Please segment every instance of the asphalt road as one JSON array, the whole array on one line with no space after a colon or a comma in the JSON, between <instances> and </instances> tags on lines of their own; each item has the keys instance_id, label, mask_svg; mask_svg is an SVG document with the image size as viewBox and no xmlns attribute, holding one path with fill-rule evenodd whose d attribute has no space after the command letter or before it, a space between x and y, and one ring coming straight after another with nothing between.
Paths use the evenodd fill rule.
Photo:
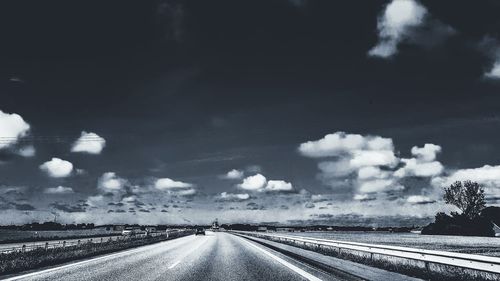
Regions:
<instances>
[{"instance_id":1,"label":"asphalt road","mask_svg":"<svg viewBox=\"0 0 500 281\"><path fill-rule=\"evenodd\" d=\"M6 280L63 280L67 281L76 280L93 280L97 281L106 280L238 280L270 280L274 281L285 280L289 281L298 280L338 280L337 278L317 269L311 267L247 239L226 233L217 233L207 232L207 236L189 236L112 254L42 270L13 277Z\"/></svg>"}]
</instances>

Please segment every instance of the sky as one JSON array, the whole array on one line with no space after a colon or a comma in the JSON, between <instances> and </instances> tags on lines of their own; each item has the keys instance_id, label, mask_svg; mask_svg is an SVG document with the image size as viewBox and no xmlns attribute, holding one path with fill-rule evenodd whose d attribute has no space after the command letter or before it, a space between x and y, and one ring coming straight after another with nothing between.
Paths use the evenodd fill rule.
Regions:
<instances>
[{"instance_id":1,"label":"sky","mask_svg":"<svg viewBox=\"0 0 500 281\"><path fill-rule=\"evenodd\" d=\"M221 223L327 224L342 225L401 226L422 225L431 222L436 212L455 210L442 201L443 188L457 180L474 180L485 186L488 206L500 203L500 95L500 5L497 1L415 0L332 1L320 0L149 0L141 1L86 1L77 4L65 1L0 3L0 218L0 224L53 220L70 223L202 224L218 218Z\"/></svg>"}]
</instances>

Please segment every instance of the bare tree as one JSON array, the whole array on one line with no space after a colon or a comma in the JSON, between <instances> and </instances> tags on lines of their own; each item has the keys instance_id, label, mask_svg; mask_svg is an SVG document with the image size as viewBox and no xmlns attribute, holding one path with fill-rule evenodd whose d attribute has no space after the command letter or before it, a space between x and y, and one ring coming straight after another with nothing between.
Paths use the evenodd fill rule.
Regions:
<instances>
[{"instance_id":1,"label":"bare tree","mask_svg":"<svg viewBox=\"0 0 500 281\"><path fill-rule=\"evenodd\" d=\"M444 199L445 203L454 205L460 209L465 217L471 220L476 218L480 215L481 210L485 208L485 203L484 188L476 182L468 181L463 181L463 183L459 181L454 182L456 183L451 184L449 188L445 188Z\"/></svg>"}]
</instances>

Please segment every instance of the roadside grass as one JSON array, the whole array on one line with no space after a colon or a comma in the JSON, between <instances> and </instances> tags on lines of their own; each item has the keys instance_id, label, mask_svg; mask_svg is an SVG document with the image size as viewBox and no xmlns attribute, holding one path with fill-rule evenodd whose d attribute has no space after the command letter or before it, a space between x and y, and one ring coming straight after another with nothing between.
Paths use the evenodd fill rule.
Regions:
<instances>
[{"instance_id":1,"label":"roadside grass","mask_svg":"<svg viewBox=\"0 0 500 281\"><path fill-rule=\"evenodd\" d=\"M108 241L101 243L84 243L80 245L48 249L40 248L25 252L16 252L0 254L0 275L10 274L22 272L28 270L55 265L67 262L113 252L146 245L168 240L189 235L193 233L192 231L187 231L180 233L173 233L168 236L160 236L140 238L132 238L115 241Z\"/></svg>"},{"instance_id":2,"label":"roadside grass","mask_svg":"<svg viewBox=\"0 0 500 281\"><path fill-rule=\"evenodd\" d=\"M345 249L340 249L336 247L328 247L324 246L320 247L316 245L297 243L290 241L285 241L274 238L249 234L245 234L293 246L300 248L317 252L337 258L348 260L386 270L426 280L453 281L469 281L471 280L486 281L500 280L500 275L486 272L433 263L428 263L426 267L426 262L377 254L372 254L360 251Z\"/></svg>"},{"instance_id":3,"label":"roadside grass","mask_svg":"<svg viewBox=\"0 0 500 281\"><path fill-rule=\"evenodd\" d=\"M105 237L117 236L121 234L122 233L107 233L105 234L90 234L86 235L64 236L50 236L46 237L42 236L25 238L15 239L17 238L6 239L1 241L0 244L21 243L37 242L42 241L52 241L56 240L73 239L84 239L88 238Z\"/></svg>"}]
</instances>

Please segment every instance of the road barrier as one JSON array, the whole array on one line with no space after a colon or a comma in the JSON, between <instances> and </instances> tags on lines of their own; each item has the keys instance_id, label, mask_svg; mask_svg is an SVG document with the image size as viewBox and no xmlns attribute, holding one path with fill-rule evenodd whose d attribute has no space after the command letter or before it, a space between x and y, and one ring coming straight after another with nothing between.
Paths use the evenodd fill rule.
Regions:
<instances>
[{"instance_id":1,"label":"road barrier","mask_svg":"<svg viewBox=\"0 0 500 281\"><path fill-rule=\"evenodd\" d=\"M103 243L114 241L120 241L133 239L137 239L149 237L165 236L168 237L174 235L183 230L173 230L168 232L156 232L147 234L143 234L124 236L117 236L97 237L81 239L72 239L52 241L32 242L20 243L12 246L4 245L0 245L0 253L23 252L31 251L33 250L42 248L46 250L56 248L64 248L72 246L79 246L88 243L98 244Z\"/></svg>"},{"instance_id":2,"label":"road barrier","mask_svg":"<svg viewBox=\"0 0 500 281\"><path fill-rule=\"evenodd\" d=\"M431 264L437 264L491 273L500 274L500 258L471 254L467 254L451 252L420 249L405 247L380 245L352 242L296 236L288 236L275 234L241 231L232 231L233 233L246 235L284 243L293 244L303 248L315 249L320 251L326 248L335 251L340 254L342 250L356 251L364 253L373 260L374 255L386 256L399 258L423 262L428 271Z\"/></svg>"}]
</instances>

